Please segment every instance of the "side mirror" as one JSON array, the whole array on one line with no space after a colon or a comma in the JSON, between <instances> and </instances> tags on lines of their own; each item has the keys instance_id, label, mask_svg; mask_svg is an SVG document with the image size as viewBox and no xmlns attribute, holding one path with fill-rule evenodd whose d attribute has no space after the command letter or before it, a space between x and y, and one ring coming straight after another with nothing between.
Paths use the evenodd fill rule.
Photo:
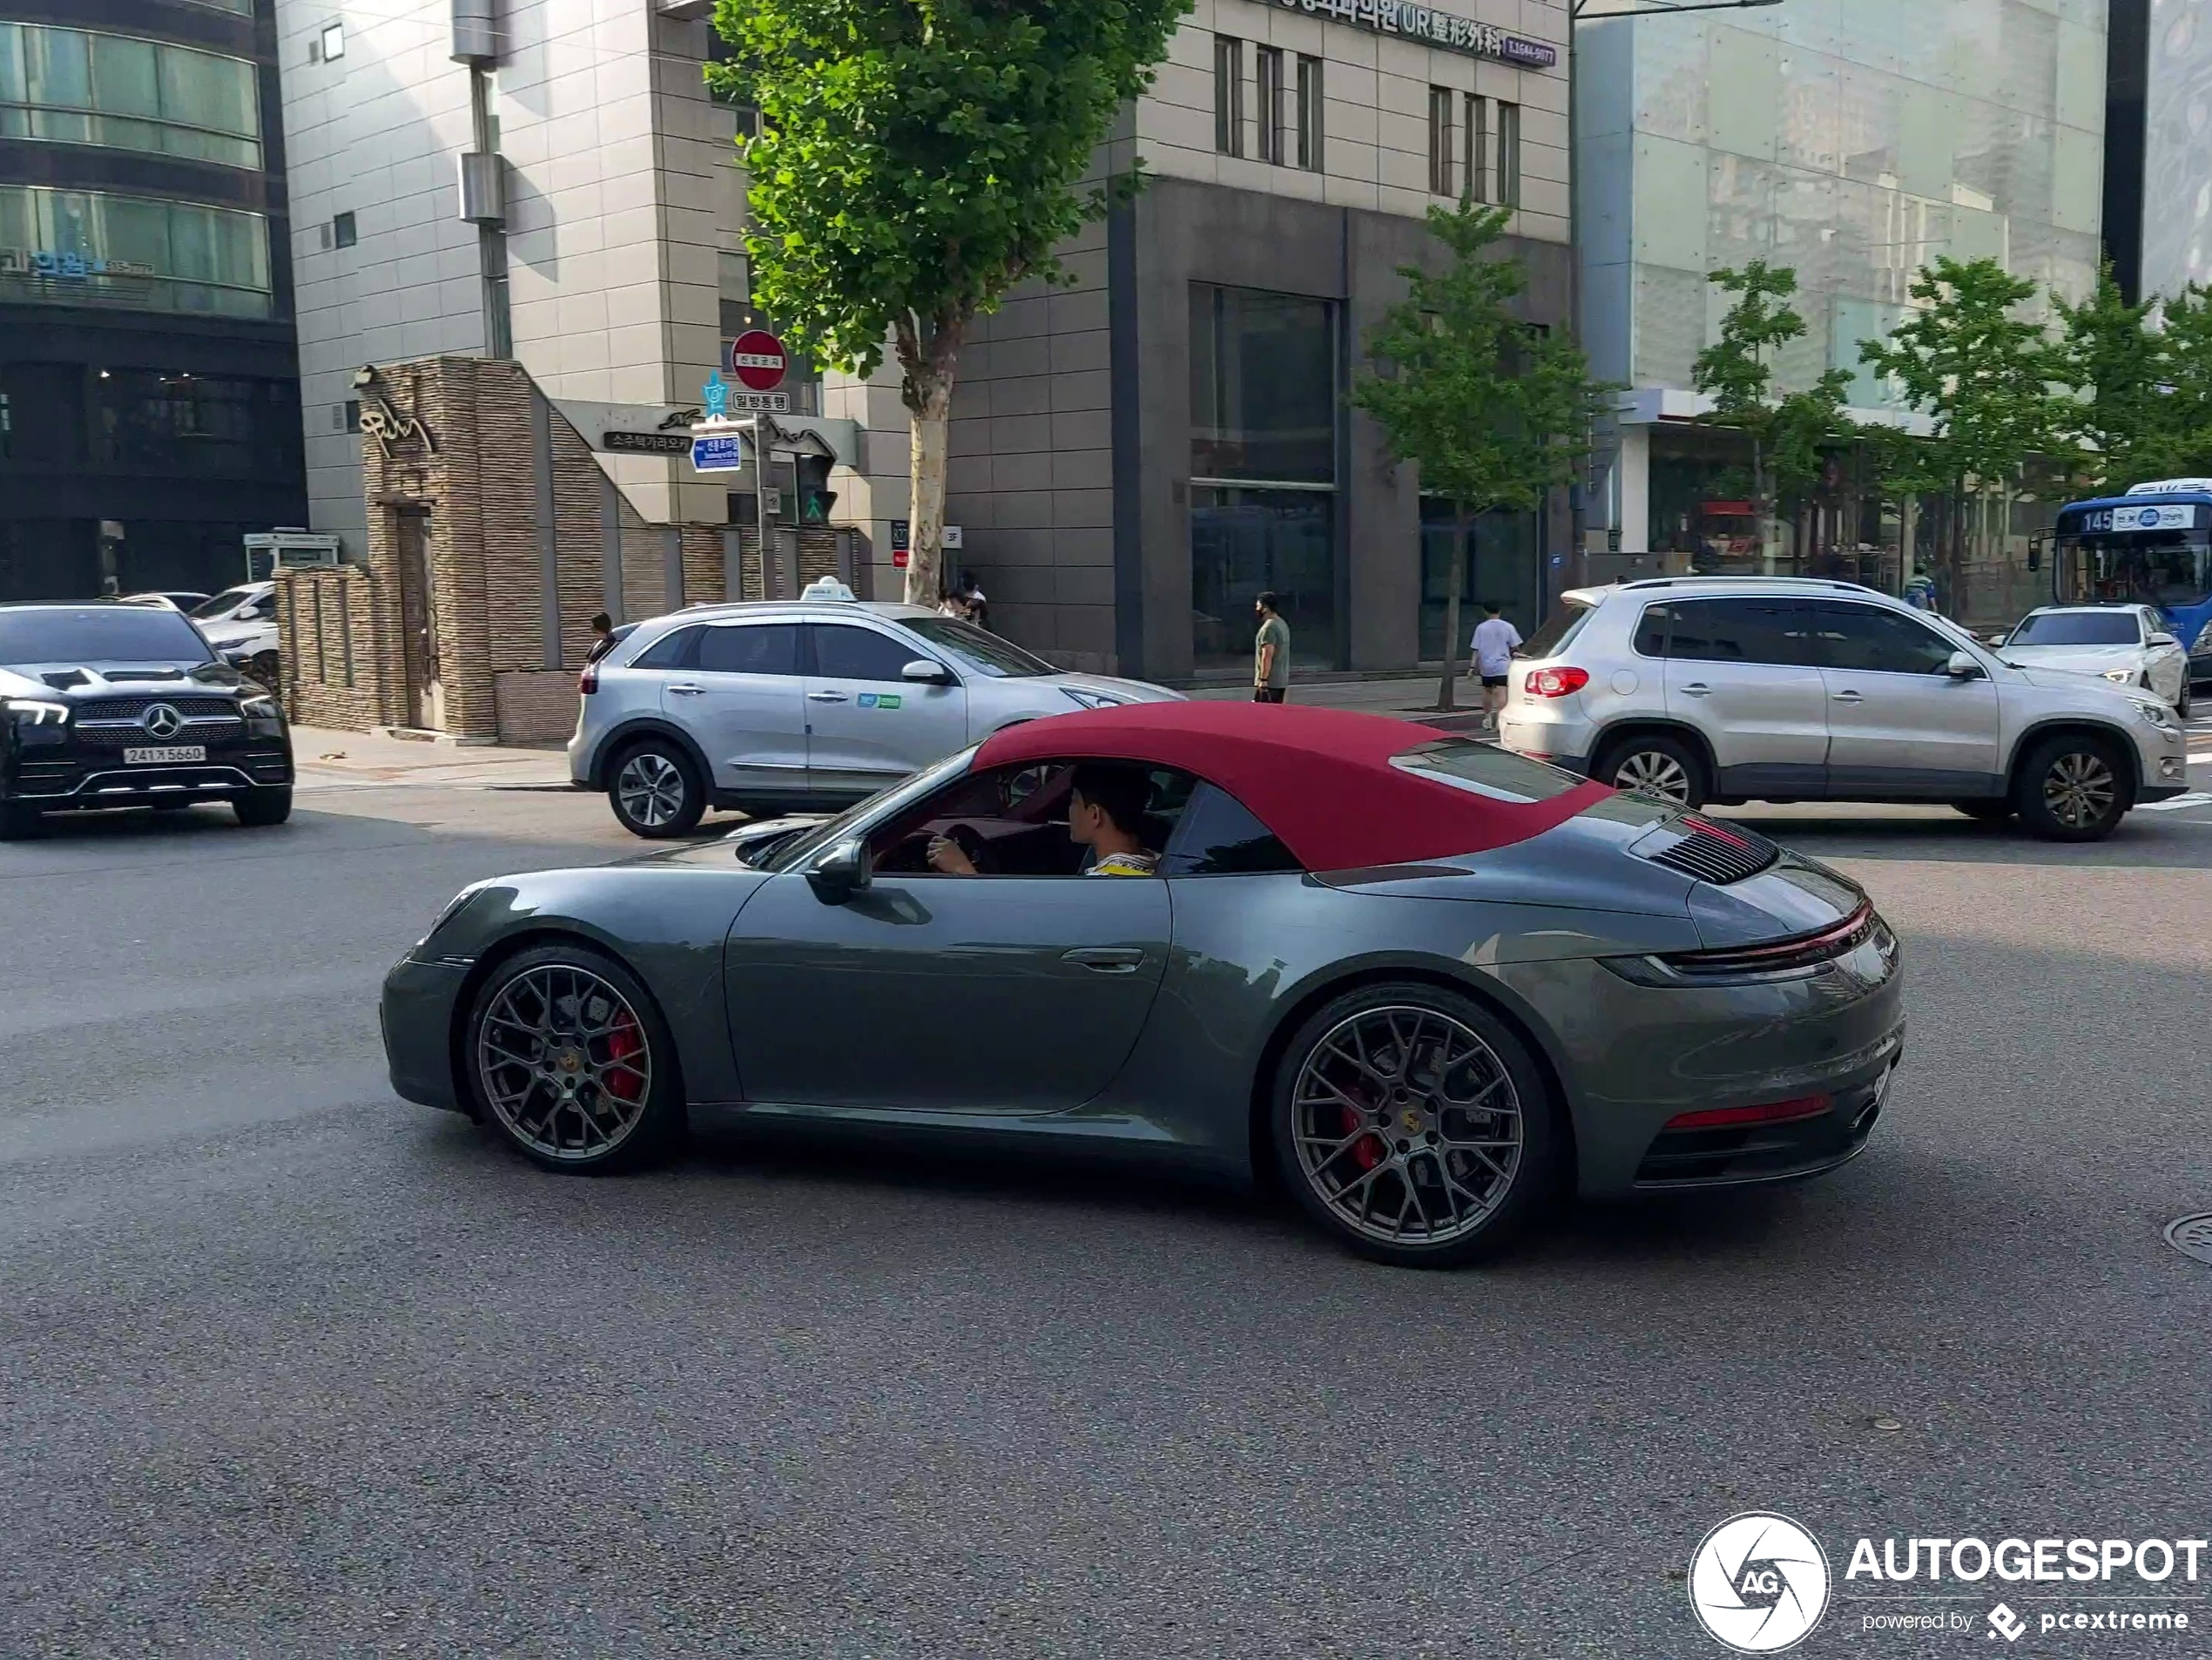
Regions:
<instances>
[{"instance_id":1,"label":"side mirror","mask_svg":"<svg viewBox=\"0 0 2212 1660\"><path fill-rule=\"evenodd\" d=\"M856 837L837 841L818 858L807 873L807 880L819 899L826 904L842 904L854 894L869 887L872 880L871 865L865 840Z\"/></svg>"},{"instance_id":2,"label":"side mirror","mask_svg":"<svg viewBox=\"0 0 2212 1660\"><path fill-rule=\"evenodd\" d=\"M2009 638L2009 632L2003 631L1999 631L1986 636L1986 643L1993 648L2000 648L2006 644Z\"/></svg>"},{"instance_id":3,"label":"side mirror","mask_svg":"<svg viewBox=\"0 0 2212 1660\"><path fill-rule=\"evenodd\" d=\"M2160 631L2151 634L2148 638L2148 644L2157 647L2178 646L2181 643L2176 636L2169 632Z\"/></svg>"},{"instance_id":4,"label":"side mirror","mask_svg":"<svg viewBox=\"0 0 2212 1660\"><path fill-rule=\"evenodd\" d=\"M1946 662L1946 672L1955 680L1965 681L1985 677L1985 671L1981 665L1969 653L1962 650L1955 651Z\"/></svg>"},{"instance_id":5,"label":"side mirror","mask_svg":"<svg viewBox=\"0 0 2212 1660\"><path fill-rule=\"evenodd\" d=\"M901 671L902 679L910 682L934 685L949 685L954 682L954 675L943 665L930 659L915 659L906 664Z\"/></svg>"}]
</instances>

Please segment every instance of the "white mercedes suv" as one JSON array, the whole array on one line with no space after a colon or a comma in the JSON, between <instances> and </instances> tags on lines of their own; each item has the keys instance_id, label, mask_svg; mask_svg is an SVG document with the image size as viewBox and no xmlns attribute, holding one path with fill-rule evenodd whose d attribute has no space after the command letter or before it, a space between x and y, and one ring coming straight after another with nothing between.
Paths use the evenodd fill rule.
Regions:
<instances>
[{"instance_id":1,"label":"white mercedes suv","mask_svg":"<svg viewBox=\"0 0 2212 1660\"><path fill-rule=\"evenodd\" d=\"M1947 803L1978 819L2019 816L2032 831L2053 840L2090 840L2109 834L2134 804L2179 795L2186 787L2186 741L2171 707L2161 698L2068 672L2014 665L1952 624L1858 584L1811 579L1686 577L1645 580L1564 594L1561 609L1521 650L1500 731L1506 746L1621 786L1657 793L1687 803L1825 800Z\"/></svg>"}]
</instances>

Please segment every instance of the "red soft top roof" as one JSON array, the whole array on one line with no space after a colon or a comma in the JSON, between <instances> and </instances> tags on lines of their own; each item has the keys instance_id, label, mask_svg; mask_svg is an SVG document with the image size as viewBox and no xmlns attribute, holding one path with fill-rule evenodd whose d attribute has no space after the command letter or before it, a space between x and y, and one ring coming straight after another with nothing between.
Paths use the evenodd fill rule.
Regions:
<instances>
[{"instance_id":1,"label":"red soft top roof","mask_svg":"<svg viewBox=\"0 0 2212 1660\"><path fill-rule=\"evenodd\" d=\"M1031 721L999 732L984 742L974 765L979 769L1034 761L1105 758L1178 769L1219 786L1254 813L1308 870L1332 871L1409 863L1489 850L1532 838L1562 822L1611 792L1592 782L1549 800L1526 804L1498 800L1391 766L1391 758L1446 736L1423 724L1346 712L1219 699L1130 705Z\"/></svg>"}]
</instances>

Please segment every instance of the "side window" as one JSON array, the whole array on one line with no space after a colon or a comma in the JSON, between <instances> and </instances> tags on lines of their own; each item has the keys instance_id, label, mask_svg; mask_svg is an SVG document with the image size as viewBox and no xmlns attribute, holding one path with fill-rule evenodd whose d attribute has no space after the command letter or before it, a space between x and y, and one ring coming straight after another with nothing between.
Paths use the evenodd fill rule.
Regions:
<instances>
[{"instance_id":1,"label":"side window","mask_svg":"<svg viewBox=\"0 0 2212 1660\"><path fill-rule=\"evenodd\" d=\"M721 624L696 631L705 636L699 646L697 666L702 672L734 673L791 676L798 674L799 624Z\"/></svg>"},{"instance_id":2,"label":"side window","mask_svg":"<svg viewBox=\"0 0 2212 1660\"><path fill-rule=\"evenodd\" d=\"M1668 655L1669 628L1673 619L1674 607L1660 604L1649 606L1642 613L1633 643L1633 649L1638 655L1662 659Z\"/></svg>"},{"instance_id":3,"label":"side window","mask_svg":"<svg viewBox=\"0 0 2212 1660\"><path fill-rule=\"evenodd\" d=\"M1673 616L1667 655L1675 659L1807 666L1817 665L1809 618L1804 604L1795 600L1744 598L1689 601L1670 607Z\"/></svg>"},{"instance_id":4,"label":"side window","mask_svg":"<svg viewBox=\"0 0 2212 1660\"><path fill-rule=\"evenodd\" d=\"M871 630L848 624L813 624L816 675L821 678L900 683L905 665L927 656L918 648Z\"/></svg>"},{"instance_id":5,"label":"side window","mask_svg":"<svg viewBox=\"0 0 2212 1660\"><path fill-rule=\"evenodd\" d=\"M1927 675L1945 673L1956 646L1914 619L1877 607L1824 601L1814 607L1824 664L1830 668L1854 671Z\"/></svg>"},{"instance_id":6,"label":"side window","mask_svg":"<svg viewBox=\"0 0 2212 1660\"><path fill-rule=\"evenodd\" d=\"M273 618L277 613L277 595L273 591L262 596L254 602L253 609L254 616L260 619Z\"/></svg>"},{"instance_id":7,"label":"side window","mask_svg":"<svg viewBox=\"0 0 2212 1660\"><path fill-rule=\"evenodd\" d=\"M1159 867L1163 876L1298 871L1301 867L1273 833L1232 796L1211 784L1199 784L1181 813Z\"/></svg>"},{"instance_id":8,"label":"side window","mask_svg":"<svg viewBox=\"0 0 2212 1660\"><path fill-rule=\"evenodd\" d=\"M701 638L706 631L704 628L693 627L672 631L648 647L631 665L635 668L670 670L687 668L692 665Z\"/></svg>"}]
</instances>

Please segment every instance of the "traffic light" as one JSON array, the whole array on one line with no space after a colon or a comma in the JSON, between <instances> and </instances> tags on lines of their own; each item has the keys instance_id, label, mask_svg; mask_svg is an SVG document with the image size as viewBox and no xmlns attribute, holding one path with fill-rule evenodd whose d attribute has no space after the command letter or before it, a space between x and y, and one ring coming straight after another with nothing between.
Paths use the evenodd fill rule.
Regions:
<instances>
[{"instance_id":1,"label":"traffic light","mask_svg":"<svg viewBox=\"0 0 2212 1660\"><path fill-rule=\"evenodd\" d=\"M830 457L801 454L795 457L796 471L797 520L800 525L826 525L837 496L829 487L829 478L833 462Z\"/></svg>"}]
</instances>

